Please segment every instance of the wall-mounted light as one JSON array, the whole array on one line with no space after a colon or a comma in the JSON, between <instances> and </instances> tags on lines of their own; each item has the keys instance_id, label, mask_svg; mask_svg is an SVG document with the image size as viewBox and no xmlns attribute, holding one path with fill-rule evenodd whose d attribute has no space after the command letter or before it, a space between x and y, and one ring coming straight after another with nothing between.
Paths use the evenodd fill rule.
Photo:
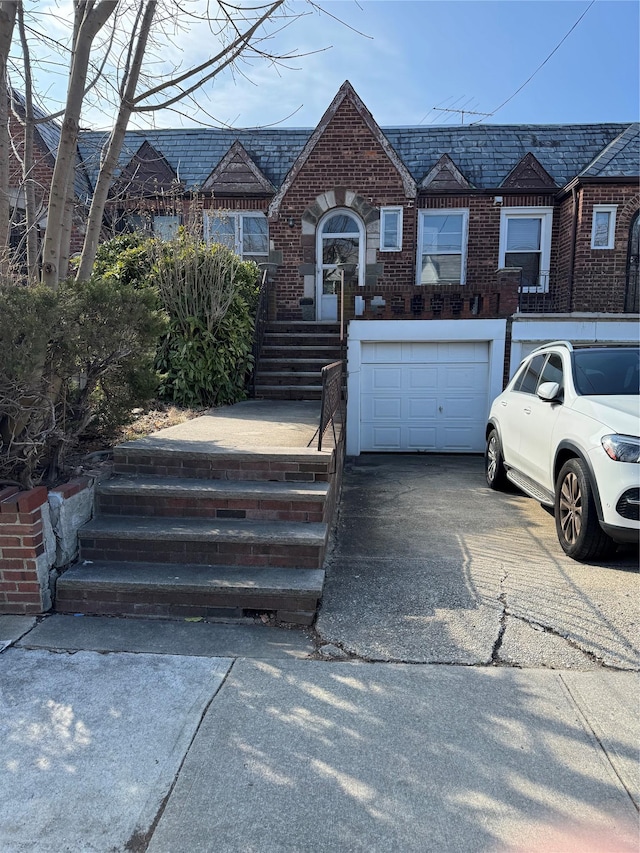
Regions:
<instances>
[{"instance_id":1,"label":"wall-mounted light","mask_svg":"<svg viewBox=\"0 0 640 853\"><path fill-rule=\"evenodd\" d=\"M295 220L293 217L289 217L288 220L288 226L291 228L293 228L295 224Z\"/></svg>"}]
</instances>

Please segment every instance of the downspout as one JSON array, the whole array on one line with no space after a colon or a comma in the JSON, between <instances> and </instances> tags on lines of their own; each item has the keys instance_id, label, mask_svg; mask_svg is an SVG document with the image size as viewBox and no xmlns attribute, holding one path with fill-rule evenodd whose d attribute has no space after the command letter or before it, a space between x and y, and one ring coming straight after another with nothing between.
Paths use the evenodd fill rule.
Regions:
<instances>
[{"instance_id":1,"label":"downspout","mask_svg":"<svg viewBox=\"0 0 640 853\"><path fill-rule=\"evenodd\" d=\"M572 188L572 198L573 212L571 234L571 248L569 260L568 279L568 312L572 313L574 281L574 272L577 237L578 214L577 194L575 184Z\"/></svg>"}]
</instances>

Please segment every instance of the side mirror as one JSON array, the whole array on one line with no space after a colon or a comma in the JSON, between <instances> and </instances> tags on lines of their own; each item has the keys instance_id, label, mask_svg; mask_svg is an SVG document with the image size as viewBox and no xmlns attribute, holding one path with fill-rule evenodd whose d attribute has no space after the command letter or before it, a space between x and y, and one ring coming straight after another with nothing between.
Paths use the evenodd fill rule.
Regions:
<instances>
[{"instance_id":1,"label":"side mirror","mask_svg":"<svg viewBox=\"0 0 640 853\"><path fill-rule=\"evenodd\" d=\"M542 400L546 402L556 402L560 400L560 385L556 382L544 382L537 388L537 396Z\"/></svg>"}]
</instances>

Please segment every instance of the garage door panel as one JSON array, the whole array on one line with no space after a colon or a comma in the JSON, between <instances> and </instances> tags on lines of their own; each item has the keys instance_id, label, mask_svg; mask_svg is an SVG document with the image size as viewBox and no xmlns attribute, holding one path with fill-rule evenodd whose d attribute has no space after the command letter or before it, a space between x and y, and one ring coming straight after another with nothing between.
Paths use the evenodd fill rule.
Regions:
<instances>
[{"instance_id":1,"label":"garage door panel","mask_svg":"<svg viewBox=\"0 0 640 853\"><path fill-rule=\"evenodd\" d=\"M442 399L442 413L447 420L452 419L459 418L465 421L469 420L469 413L479 410L483 404L484 398L477 395L463 395L457 397L450 395Z\"/></svg>"},{"instance_id":2,"label":"garage door panel","mask_svg":"<svg viewBox=\"0 0 640 853\"><path fill-rule=\"evenodd\" d=\"M406 378L406 386L408 390L419 389L431 389L437 386L438 378L438 371L436 367L408 367L405 374Z\"/></svg>"},{"instance_id":3,"label":"garage door panel","mask_svg":"<svg viewBox=\"0 0 640 853\"><path fill-rule=\"evenodd\" d=\"M483 387L483 382L487 372L486 365L465 364L465 365L452 366L448 365L442 367L441 372L441 387L446 389L467 390L475 391L479 387Z\"/></svg>"},{"instance_id":4,"label":"garage door panel","mask_svg":"<svg viewBox=\"0 0 640 853\"><path fill-rule=\"evenodd\" d=\"M372 450L402 450L402 431L400 426L390 427L381 427L368 425L363 428L362 442L366 442L367 449Z\"/></svg>"},{"instance_id":5,"label":"garage door panel","mask_svg":"<svg viewBox=\"0 0 640 853\"><path fill-rule=\"evenodd\" d=\"M439 344L431 342L410 342L403 345L403 357L404 363L410 362L417 363L432 363L436 364L438 360L438 352Z\"/></svg>"},{"instance_id":6,"label":"garage door panel","mask_svg":"<svg viewBox=\"0 0 640 853\"><path fill-rule=\"evenodd\" d=\"M391 397L387 398L375 397L371 397L370 401L371 411L371 417L376 421L382 421L386 419L397 420L402 418L403 405L404 401L401 397Z\"/></svg>"},{"instance_id":7,"label":"garage door panel","mask_svg":"<svg viewBox=\"0 0 640 853\"><path fill-rule=\"evenodd\" d=\"M415 427L411 426L406 428L405 433L405 448L413 450L437 450L437 445L436 437L437 435L437 430L435 426L431 427Z\"/></svg>"},{"instance_id":8,"label":"garage door panel","mask_svg":"<svg viewBox=\"0 0 640 853\"><path fill-rule=\"evenodd\" d=\"M400 344L390 343L372 344L366 349L370 362L363 360L361 372L361 450L415 450L461 452L480 452L484 446L484 425L488 404L488 385L489 379L488 346L486 342L412 342ZM375 363L376 358L394 360Z\"/></svg>"},{"instance_id":9,"label":"garage door panel","mask_svg":"<svg viewBox=\"0 0 640 853\"><path fill-rule=\"evenodd\" d=\"M406 418L410 420L421 419L435 419L438 411L438 405L437 398L433 397L410 397L405 399L405 405L404 409Z\"/></svg>"},{"instance_id":10,"label":"garage door panel","mask_svg":"<svg viewBox=\"0 0 640 853\"><path fill-rule=\"evenodd\" d=\"M373 343L364 343L361 350L361 363L391 363L395 362L399 363L403 363L403 344L400 342L377 342Z\"/></svg>"},{"instance_id":11,"label":"garage door panel","mask_svg":"<svg viewBox=\"0 0 640 853\"><path fill-rule=\"evenodd\" d=\"M403 379L403 372L400 366L395 367L387 366L388 367L370 365L368 369L363 371L363 388L364 392L389 391L397 391L402 387Z\"/></svg>"}]
</instances>

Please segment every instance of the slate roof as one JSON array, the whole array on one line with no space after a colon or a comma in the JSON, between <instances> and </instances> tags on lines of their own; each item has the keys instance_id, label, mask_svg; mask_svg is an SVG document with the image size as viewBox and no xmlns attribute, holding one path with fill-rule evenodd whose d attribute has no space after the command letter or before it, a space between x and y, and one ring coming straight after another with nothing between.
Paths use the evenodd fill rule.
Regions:
<instances>
[{"instance_id":1,"label":"slate roof","mask_svg":"<svg viewBox=\"0 0 640 853\"><path fill-rule=\"evenodd\" d=\"M60 141L61 128L57 121L48 119L46 113L34 103L33 108L34 117L38 122L35 126L35 134L40 137L41 142L54 161ZM88 177L79 158L77 158L74 180L74 190L77 198L84 202L88 201L92 192L93 185L89 184ZM24 115L25 105L24 95L14 89L11 94Z\"/></svg>"},{"instance_id":2,"label":"slate roof","mask_svg":"<svg viewBox=\"0 0 640 853\"><path fill-rule=\"evenodd\" d=\"M590 177L617 177L621 175L627 175L634 176L638 175L640 160L640 123L635 123L629 126L594 159L581 174Z\"/></svg>"},{"instance_id":3,"label":"slate roof","mask_svg":"<svg viewBox=\"0 0 640 853\"><path fill-rule=\"evenodd\" d=\"M636 177L640 171L638 152L638 126L625 123L602 123L586 125L490 125L431 127L382 128L383 132L416 181L420 183L444 154L448 154L469 182L478 189L497 189L525 154L531 152L560 188L579 175ZM145 139L163 155L187 188L194 189L202 185L236 140L241 143L259 168L275 187L279 187L314 129L227 129L198 129L127 131L120 159L120 167L124 168ZM106 140L106 133L83 132L80 141L80 150L91 181L95 181L101 146Z\"/></svg>"},{"instance_id":4,"label":"slate roof","mask_svg":"<svg viewBox=\"0 0 640 853\"><path fill-rule=\"evenodd\" d=\"M200 188L236 140L240 142L262 172L276 188L280 185L311 133L312 129L265 129L230 130L197 128L177 130L166 129L127 132L119 161L120 168L124 167L146 139L167 161L175 171L179 180L184 182L188 189ZM80 141L80 152L94 186L98 167L101 147L107 139L107 134L100 132L83 132Z\"/></svg>"}]
</instances>

